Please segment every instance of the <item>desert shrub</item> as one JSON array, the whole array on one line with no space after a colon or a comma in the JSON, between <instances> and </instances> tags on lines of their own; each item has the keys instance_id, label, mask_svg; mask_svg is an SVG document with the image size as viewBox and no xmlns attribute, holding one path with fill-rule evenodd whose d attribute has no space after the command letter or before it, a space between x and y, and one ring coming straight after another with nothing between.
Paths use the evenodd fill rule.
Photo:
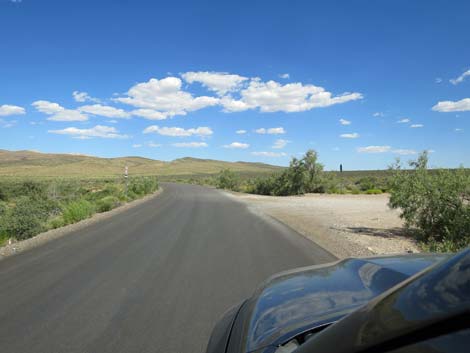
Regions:
<instances>
[{"instance_id":1,"label":"desert shrub","mask_svg":"<svg viewBox=\"0 0 470 353\"><path fill-rule=\"evenodd\" d=\"M121 188L116 185L106 185L103 189L92 193L89 193L86 198L90 201L97 201L102 199L106 197L117 197L122 196L123 192L122 188Z\"/></svg>"},{"instance_id":2,"label":"desert shrub","mask_svg":"<svg viewBox=\"0 0 470 353\"><path fill-rule=\"evenodd\" d=\"M129 182L128 190L128 194L133 194L138 196L142 196L153 192L158 189L158 182L156 177L139 177L135 178L132 178Z\"/></svg>"},{"instance_id":3,"label":"desert shrub","mask_svg":"<svg viewBox=\"0 0 470 353\"><path fill-rule=\"evenodd\" d=\"M304 156L302 160L305 170L306 175L305 186L305 191L314 193L321 192L325 192L325 188L321 185L322 181L322 174L324 166L317 161L318 155L316 151L312 150L308 150Z\"/></svg>"},{"instance_id":4,"label":"desert shrub","mask_svg":"<svg viewBox=\"0 0 470 353\"><path fill-rule=\"evenodd\" d=\"M50 229L54 229L59 228L65 225L66 225L65 221L62 215L58 215L49 220L47 224L47 228Z\"/></svg>"},{"instance_id":5,"label":"desert shrub","mask_svg":"<svg viewBox=\"0 0 470 353\"><path fill-rule=\"evenodd\" d=\"M86 200L82 199L81 200L70 202L72 203L67 204L63 211L63 217L65 224L71 224L90 217L95 211L93 204Z\"/></svg>"},{"instance_id":6,"label":"desert shrub","mask_svg":"<svg viewBox=\"0 0 470 353\"><path fill-rule=\"evenodd\" d=\"M359 179L356 183L356 184L359 188L361 191L365 191L375 189L377 189L377 178L368 176L369 177L364 177Z\"/></svg>"},{"instance_id":7,"label":"desert shrub","mask_svg":"<svg viewBox=\"0 0 470 353\"><path fill-rule=\"evenodd\" d=\"M240 176L236 173L229 169L224 169L219 172L219 173L216 178L216 187L220 189L225 189L229 190L238 191L240 186Z\"/></svg>"},{"instance_id":8,"label":"desert shrub","mask_svg":"<svg viewBox=\"0 0 470 353\"><path fill-rule=\"evenodd\" d=\"M120 205L120 201L117 197L113 196L107 196L97 201L96 206L97 213L98 212L106 212L111 210L119 206Z\"/></svg>"},{"instance_id":9,"label":"desert shrub","mask_svg":"<svg viewBox=\"0 0 470 353\"><path fill-rule=\"evenodd\" d=\"M399 161L392 167L394 175L391 181L391 194L389 206L401 210L401 216L405 221L407 227L417 227L419 238L435 250L446 249L460 249L470 244L470 177L463 168L456 170L436 170L431 173L427 166L428 160L427 153L423 152L416 161L411 161L412 172L402 171Z\"/></svg>"},{"instance_id":10,"label":"desert shrub","mask_svg":"<svg viewBox=\"0 0 470 353\"><path fill-rule=\"evenodd\" d=\"M35 202L30 198L26 196L21 196L15 200L14 206L6 213L4 221L4 232L9 236L21 240L29 238L41 232L44 228L43 224L47 218L47 214L44 207Z\"/></svg>"},{"instance_id":11,"label":"desert shrub","mask_svg":"<svg viewBox=\"0 0 470 353\"><path fill-rule=\"evenodd\" d=\"M380 189L369 189L365 191L365 194L381 194L384 192Z\"/></svg>"}]
</instances>

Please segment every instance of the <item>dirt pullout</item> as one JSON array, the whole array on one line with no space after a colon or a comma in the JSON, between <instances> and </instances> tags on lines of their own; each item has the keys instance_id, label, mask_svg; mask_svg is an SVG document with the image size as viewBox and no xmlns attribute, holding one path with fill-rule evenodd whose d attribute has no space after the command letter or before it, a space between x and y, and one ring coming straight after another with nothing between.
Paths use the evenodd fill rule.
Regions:
<instances>
[{"instance_id":1,"label":"dirt pullout","mask_svg":"<svg viewBox=\"0 0 470 353\"><path fill-rule=\"evenodd\" d=\"M12 243L4 246L0 246L0 260L38 246L52 240L66 235L72 232L86 227L97 222L105 220L151 199L162 193L162 187L154 193L124 204L110 211L102 213L98 213L87 219L62 227L44 232L28 239Z\"/></svg>"},{"instance_id":2,"label":"dirt pullout","mask_svg":"<svg viewBox=\"0 0 470 353\"><path fill-rule=\"evenodd\" d=\"M265 213L281 221L340 258L363 256L378 254L389 254L421 251L415 241L405 236L403 232L403 222L399 217L399 211L389 209L388 205L389 195L343 195L309 194L303 196L277 197L231 193L233 197L247 204L252 211Z\"/></svg>"}]
</instances>

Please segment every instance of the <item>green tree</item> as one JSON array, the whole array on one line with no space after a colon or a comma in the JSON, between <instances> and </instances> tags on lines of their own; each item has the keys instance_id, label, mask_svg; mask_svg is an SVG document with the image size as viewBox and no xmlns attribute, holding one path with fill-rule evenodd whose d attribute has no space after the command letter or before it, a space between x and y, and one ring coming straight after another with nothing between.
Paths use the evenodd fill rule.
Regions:
<instances>
[{"instance_id":1,"label":"green tree","mask_svg":"<svg viewBox=\"0 0 470 353\"><path fill-rule=\"evenodd\" d=\"M432 250L457 250L470 244L470 175L462 168L455 170L428 170L428 154L424 151L416 161L408 162L413 171L403 171L399 159L391 168L395 173L391 180L390 199L389 206L394 209L400 209L402 218L406 221L406 226L416 228L421 239L429 245Z\"/></svg>"},{"instance_id":2,"label":"green tree","mask_svg":"<svg viewBox=\"0 0 470 353\"><path fill-rule=\"evenodd\" d=\"M318 154L315 150L309 149L305 154L302 160L303 162L306 173L307 174L305 183L306 183L305 187L305 191L310 192L317 192L320 186L321 182L321 177L323 170L324 166L318 162Z\"/></svg>"},{"instance_id":3,"label":"green tree","mask_svg":"<svg viewBox=\"0 0 470 353\"><path fill-rule=\"evenodd\" d=\"M220 189L226 189L236 191L238 191L240 186L240 176L236 173L229 169L224 169L219 172L219 173L216 179L216 187Z\"/></svg>"}]
</instances>

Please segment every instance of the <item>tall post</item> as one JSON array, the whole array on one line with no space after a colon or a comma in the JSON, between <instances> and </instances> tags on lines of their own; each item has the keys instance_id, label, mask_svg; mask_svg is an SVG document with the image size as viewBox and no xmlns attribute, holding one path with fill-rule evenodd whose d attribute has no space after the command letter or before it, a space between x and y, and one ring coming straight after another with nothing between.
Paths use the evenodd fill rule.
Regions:
<instances>
[{"instance_id":1,"label":"tall post","mask_svg":"<svg viewBox=\"0 0 470 353\"><path fill-rule=\"evenodd\" d=\"M340 173L342 173L343 169L343 167L341 163L340 165Z\"/></svg>"},{"instance_id":2,"label":"tall post","mask_svg":"<svg viewBox=\"0 0 470 353\"><path fill-rule=\"evenodd\" d=\"M124 179L125 177L125 193L127 199L128 193L128 166L125 166Z\"/></svg>"}]
</instances>

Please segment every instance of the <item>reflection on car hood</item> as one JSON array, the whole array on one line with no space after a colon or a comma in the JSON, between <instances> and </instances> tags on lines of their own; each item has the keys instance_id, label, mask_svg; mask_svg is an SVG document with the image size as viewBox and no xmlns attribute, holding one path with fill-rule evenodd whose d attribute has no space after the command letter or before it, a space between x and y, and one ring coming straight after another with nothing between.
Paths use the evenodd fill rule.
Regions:
<instances>
[{"instance_id":1,"label":"reflection on car hood","mask_svg":"<svg viewBox=\"0 0 470 353\"><path fill-rule=\"evenodd\" d=\"M300 333L313 328L336 321L391 287L438 261L444 259L448 255L418 255L412 254L389 257L374 257L362 259L348 259L325 265L309 267L281 273L270 279L261 286L247 303L243 334L246 352L252 351L270 345L281 343Z\"/></svg>"}]
</instances>

